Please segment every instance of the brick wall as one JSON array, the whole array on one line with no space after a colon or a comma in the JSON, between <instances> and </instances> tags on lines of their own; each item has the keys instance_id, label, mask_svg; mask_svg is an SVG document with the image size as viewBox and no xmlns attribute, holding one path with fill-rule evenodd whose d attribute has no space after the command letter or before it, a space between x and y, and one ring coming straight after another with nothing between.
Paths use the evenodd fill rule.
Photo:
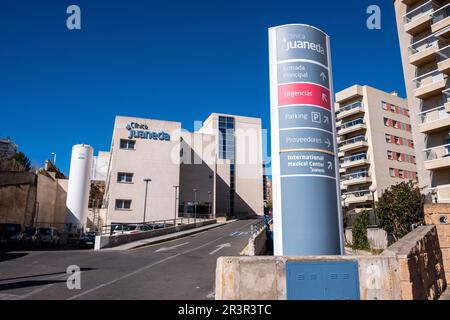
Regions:
<instances>
[{"instance_id":1,"label":"brick wall","mask_svg":"<svg viewBox=\"0 0 450 320\"><path fill-rule=\"evenodd\" d=\"M442 251L441 253L436 226L428 225L430 226L421 226L416 229L385 250L381 255L392 255L397 257L398 267L398 274L400 282L402 300L430 300L437 299L446 288L446 277L444 272Z\"/></svg>"},{"instance_id":2,"label":"brick wall","mask_svg":"<svg viewBox=\"0 0 450 320\"><path fill-rule=\"evenodd\" d=\"M425 220L426 224L431 225L435 225L437 230L439 242L441 249L442 254L445 273L447 279L450 279L450 204L426 204L424 208L425 214ZM446 217L447 222L444 224L440 222L441 217Z\"/></svg>"}]
</instances>

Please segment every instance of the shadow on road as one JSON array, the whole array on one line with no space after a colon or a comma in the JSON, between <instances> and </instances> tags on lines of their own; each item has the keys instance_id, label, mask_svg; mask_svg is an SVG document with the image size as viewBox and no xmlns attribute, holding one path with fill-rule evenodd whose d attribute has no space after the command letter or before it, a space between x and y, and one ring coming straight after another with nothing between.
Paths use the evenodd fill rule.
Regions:
<instances>
[{"instance_id":1,"label":"shadow on road","mask_svg":"<svg viewBox=\"0 0 450 320\"><path fill-rule=\"evenodd\" d=\"M21 258L27 255L29 253L15 252L0 251L0 263L6 261Z\"/></svg>"},{"instance_id":2,"label":"shadow on road","mask_svg":"<svg viewBox=\"0 0 450 320\"><path fill-rule=\"evenodd\" d=\"M62 275L67 273L64 271L62 272L58 272L42 274L33 275L21 276L20 277L4 278L0 279L0 281L5 281L21 279L30 278L40 277L58 275ZM80 268L80 271L88 271L95 270L95 268Z\"/></svg>"},{"instance_id":3,"label":"shadow on road","mask_svg":"<svg viewBox=\"0 0 450 320\"><path fill-rule=\"evenodd\" d=\"M64 282L66 282L66 280L24 280L26 281L14 282L15 283L0 284L0 291L16 289L30 287L40 286L57 283Z\"/></svg>"}]
</instances>

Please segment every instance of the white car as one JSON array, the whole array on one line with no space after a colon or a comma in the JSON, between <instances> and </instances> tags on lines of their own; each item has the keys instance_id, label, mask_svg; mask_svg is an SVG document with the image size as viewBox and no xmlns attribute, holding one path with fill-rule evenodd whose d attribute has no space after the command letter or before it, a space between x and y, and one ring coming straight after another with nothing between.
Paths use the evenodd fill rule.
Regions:
<instances>
[{"instance_id":1,"label":"white car","mask_svg":"<svg viewBox=\"0 0 450 320\"><path fill-rule=\"evenodd\" d=\"M130 224L132 225L128 225L116 226L116 227L113 232L112 235L130 234L134 234L143 232L153 230L152 226L140 224Z\"/></svg>"}]
</instances>

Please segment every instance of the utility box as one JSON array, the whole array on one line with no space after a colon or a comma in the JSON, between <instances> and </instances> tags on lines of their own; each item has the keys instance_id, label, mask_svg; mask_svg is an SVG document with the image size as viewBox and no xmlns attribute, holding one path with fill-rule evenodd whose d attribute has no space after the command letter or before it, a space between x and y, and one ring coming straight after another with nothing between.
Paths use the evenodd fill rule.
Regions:
<instances>
[{"instance_id":1,"label":"utility box","mask_svg":"<svg viewBox=\"0 0 450 320\"><path fill-rule=\"evenodd\" d=\"M357 261L328 261L294 262L286 261L286 278L287 300L360 300L358 269Z\"/></svg>"}]
</instances>

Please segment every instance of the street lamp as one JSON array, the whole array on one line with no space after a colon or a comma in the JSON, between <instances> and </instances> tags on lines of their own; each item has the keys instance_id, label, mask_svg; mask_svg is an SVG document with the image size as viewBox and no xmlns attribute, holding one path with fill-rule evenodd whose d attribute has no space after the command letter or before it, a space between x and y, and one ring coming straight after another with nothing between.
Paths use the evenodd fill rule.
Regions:
<instances>
[{"instance_id":1,"label":"street lamp","mask_svg":"<svg viewBox=\"0 0 450 320\"><path fill-rule=\"evenodd\" d=\"M196 223L197 209L197 193L198 189L193 189L194 193L194 224Z\"/></svg>"},{"instance_id":2,"label":"street lamp","mask_svg":"<svg viewBox=\"0 0 450 320\"><path fill-rule=\"evenodd\" d=\"M57 156L55 152L52 152L51 154L53 157L53 165L56 166L56 158Z\"/></svg>"},{"instance_id":3,"label":"street lamp","mask_svg":"<svg viewBox=\"0 0 450 320\"><path fill-rule=\"evenodd\" d=\"M177 213L178 213L177 206L177 189L180 187L177 185L172 186L175 188L175 210L174 223L174 227L176 227Z\"/></svg>"},{"instance_id":4,"label":"street lamp","mask_svg":"<svg viewBox=\"0 0 450 320\"><path fill-rule=\"evenodd\" d=\"M377 190L376 186L375 185L371 185L369 188L369 190L372 194L372 214L375 219L376 219L375 210L375 197L374 195Z\"/></svg>"},{"instance_id":5,"label":"street lamp","mask_svg":"<svg viewBox=\"0 0 450 320\"><path fill-rule=\"evenodd\" d=\"M144 209L143 224L145 224L146 216L147 199L148 183L152 181L152 180L148 178L143 180L146 184L145 194L144 205Z\"/></svg>"}]
</instances>

